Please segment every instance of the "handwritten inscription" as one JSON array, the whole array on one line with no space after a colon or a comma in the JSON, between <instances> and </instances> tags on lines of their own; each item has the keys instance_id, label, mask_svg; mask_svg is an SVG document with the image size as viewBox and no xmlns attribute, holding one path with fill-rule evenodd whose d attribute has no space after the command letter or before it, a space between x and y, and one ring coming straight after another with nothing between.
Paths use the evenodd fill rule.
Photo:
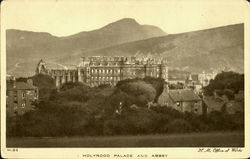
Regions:
<instances>
[{"instance_id":1,"label":"handwritten inscription","mask_svg":"<svg viewBox=\"0 0 250 159\"><path fill-rule=\"evenodd\" d=\"M202 152L215 153L219 153L234 152L242 152L242 149L240 148L200 148L199 147L198 152Z\"/></svg>"}]
</instances>

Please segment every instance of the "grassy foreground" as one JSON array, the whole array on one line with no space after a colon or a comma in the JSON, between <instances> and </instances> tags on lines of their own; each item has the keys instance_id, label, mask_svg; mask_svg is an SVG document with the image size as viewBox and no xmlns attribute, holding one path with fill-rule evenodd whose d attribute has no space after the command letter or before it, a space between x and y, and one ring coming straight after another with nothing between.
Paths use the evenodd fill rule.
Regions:
<instances>
[{"instance_id":1,"label":"grassy foreground","mask_svg":"<svg viewBox=\"0 0 250 159\"><path fill-rule=\"evenodd\" d=\"M39 147L244 147L244 132L212 132L210 133L198 133L180 134L158 135L153 135L131 136L116 136L110 137L112 136L92 137L69 137L35 138L7 138L7 147Z\"/></svg>"}]
</instances>

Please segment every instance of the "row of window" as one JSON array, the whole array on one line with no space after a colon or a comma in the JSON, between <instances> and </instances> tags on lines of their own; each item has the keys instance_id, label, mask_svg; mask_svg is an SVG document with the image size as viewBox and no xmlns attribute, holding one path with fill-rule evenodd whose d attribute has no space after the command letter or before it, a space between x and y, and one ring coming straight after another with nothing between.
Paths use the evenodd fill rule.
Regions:
<instances>
[{"instance_id":1,"label":"row of window","mask_svg":"<svg viewBox=\"0 0 250 159\"><path fill-rule=\"evenodd\" d=\"M102 81L99 81L95 82L91 82L92 87L93 86L97 86L103 84L116 85L117 82L112 82Z\"/></svg>"},{"instance_id":2,"label":"row of window","mask_svg":"<svg viewBox=\"0 0 250 159\"><path fill-rule=\"evenodd\" d=\"M120 64L116 62L93 62L89 65L94 66L117 66Z\"/></svg>"},{"instance_id":3,"label":"row of window","mask_svg":"<svg viewBox=\"0 0 250 159\"><path fill-rule=\"evenodd\" d=\"M65 75L64 78L67 80L71 80L76 79L76 76L69 76ZM63 76L52 76L53 80L54 79L58 78L62 80L63 79Z\"/></svg>"},{"instance_id":4,"label":"row of window","mask_svg":"<svg viewBox=\"0 0 250 159\"><path fill-rule=\"evenodd\" d=\"M91 80L103 80L101 81L110 80L114 80L119 81L120 79L120 77L91 77Z\"/></svg>"},{"instance_id":5,"label":"row of window","mask_svg":"<svg viewBox=\"0 0 250 159\"><path fill-rule=\"evenodd\" d=\"M108 80L118 80L119 82L120 78L121 77L93 77L92 75L91 79L94 80L105 80L103 81ZM131 72L127 75L136 75L136 73L135 72ZM156 76L158 79L159 75L159 74L157 74ZM153 76L153 74L150 75Z\"/></svg>"},{"instance_id":6,"label":"row of window","mask_svg":"<svg viewBox=\"0 0 250 159\"><path fill-rule=\"evenodd\" d=\"M66 70L66 72L61 70L51 70L51 74L54 75L63 75L63 74L67 76L74 76L78 73L75 71L71 72L67 72Z\"/></svg>"},{"instance_id":7,"label":"row of window","mask_svg":"<svg viewBox=\"0 0 250 159\"><path fill-rule=\"evenodd\" d=\"M150 72L150 76L154 76L154 73L152 72ZM159 74L157 72L156 76L159 77Z\"/></svg>"},{"instance_id":8,"label":"row of window","mask_svg":"<svg viewBox=\"0 0 250 159\"><path fill-rule=\"evenodd\" d=\"M120 73L120 72L119 68L118 70L106 69L91 69L91 73L99 73L97 72L102 73Z\"/></svg>"},{"instance_id":9,"label":"row of window","mask_svg":"<svg viewBox=\"0 0 250 159\"><path fill-rule=\"evenodd\" d=\"M14 110L17 110L18 109L17 102L13 102L15 103L13 107ZM26 103L22 103L21 106L21 108L25 108L26 107Z\"/></svg>"},{"instance_id":10,"label":"row of window","mask_svg":"<svg viewBox=\"0 0 250 159\"><path fill-rule=\"evenodd\" d=\"M31 96L31 95L36 96L37 96L37 95L36 91L28 90L27 90L24 92L23 90L22 95L23 100L24 99L26 95Z\"/></svg>"}]
</instances>

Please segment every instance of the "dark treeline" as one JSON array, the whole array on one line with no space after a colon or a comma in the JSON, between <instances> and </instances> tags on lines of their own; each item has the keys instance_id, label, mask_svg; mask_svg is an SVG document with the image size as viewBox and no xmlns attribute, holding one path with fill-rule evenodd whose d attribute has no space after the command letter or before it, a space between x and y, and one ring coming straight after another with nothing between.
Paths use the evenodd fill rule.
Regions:
<instances>
[{"instance_id":1,"label":"dark treeline","mask_svg":"<svg viewBox=\"0 0 250 159\"><path fill-rule=\"evenodd\" d=\"M244 90L244 74L239 74L231 71L229 72L223 72L217 75L214 80L211 80L210 83L204 90L206 95L212 95L215 91L219 96L226 95L229 99L233 99L234 98L234 94L238 93L240 90Z\"/></svg>"},{"instance_id":2,"label":"dark treeline","mask_svg":"<svg viewBox=\"0 0 250 159\"><path fill-rule=\"evenodd\" d=\"M58 92L55 87L53 81L49 76L43 75L37 75L32 77L34 84L44 91L40 93L40 102L35 104L36 109L30 111L21 116L11 117L7 117L7 136L33 136L37 137L46 136L89 136L112 135L127 135L150 134L184 133L191 132L198 132L224 130L242 130L244 127L244 115L241 111L234 114L229 114L224 111L214 111L207 115L197 115L189 113L182 113L176 110L167 107L155 106L148 109L147 102L156 102L163 89L164 80L147 77L143 79L129 79L121 81L114 88L107 85L101 85L98 87L90 87L82 83L67 83L62 86Z\"/></svg>"}]
</instances>

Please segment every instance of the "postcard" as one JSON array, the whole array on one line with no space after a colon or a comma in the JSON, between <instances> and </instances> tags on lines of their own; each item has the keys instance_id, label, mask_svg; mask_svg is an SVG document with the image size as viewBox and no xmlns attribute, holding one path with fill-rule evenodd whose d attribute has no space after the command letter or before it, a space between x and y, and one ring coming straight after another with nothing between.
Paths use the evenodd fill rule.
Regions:
<instances>
[{"instance_id":1,"label":"postcard","mask_svg":"<svg viewBox=\"0 0 250 159\"><path fill-rule=\"evenodd\" d=\"M175 1L171 0L68 0L6 0L1 3L1 154L3 158L54 158L145 159L188 158L250 158L249 131L249 101L250 97L249 76L249 25L250 13L249 2L244 0L222 0L218 1L186 0Z\"/></svg>"}]
</instances>

